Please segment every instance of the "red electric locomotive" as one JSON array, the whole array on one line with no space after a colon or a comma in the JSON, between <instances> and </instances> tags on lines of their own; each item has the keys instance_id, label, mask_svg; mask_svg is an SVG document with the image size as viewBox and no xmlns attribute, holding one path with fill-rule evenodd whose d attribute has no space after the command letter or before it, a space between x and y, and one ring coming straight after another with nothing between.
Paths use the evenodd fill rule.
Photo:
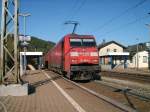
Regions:
<instances>
[{"instance_id":1,"label":"red electric locomotive","mask_svg":"<svg viewBox=\"0 0 150 112\"><path fill-rule=\"evenodd\" d=\"M67 77L72 80L89 80L95 78L95 77L100 78L98 74L100 70L99 65L99 61L98 50L96 44L95 38L93 36L89 35L82 35L72 34L68 34L61 39L58 44L54 45L56 46L48 52L45 57L47 58L45 63L47 63L47 67L50 69L54 69L61 72L62 73Z\"/></svg>"}]
</instances>

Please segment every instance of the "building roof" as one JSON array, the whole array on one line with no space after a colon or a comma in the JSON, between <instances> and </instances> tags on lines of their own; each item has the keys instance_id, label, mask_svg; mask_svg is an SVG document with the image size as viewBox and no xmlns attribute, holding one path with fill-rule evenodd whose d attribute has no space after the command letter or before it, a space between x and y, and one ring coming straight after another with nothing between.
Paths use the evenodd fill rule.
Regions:
<instances>
[{"instance_id":1,"label":"building roof","mask_svg":"<svg viewBox=\"0 0 150 112\"><path fill-rule=\"evenodd\" d=\"M148 42L138 43L139 44L131 45L127 47L127 49L126 49L127 52L130 52L130 56L133 57L137 53L137 50L138 50L138 52L147 51L149 49L146 47L146 43L148 43ZM138 49L137 49L138 48Z\"/></svg>"},{"instance_id":2,"label":"building roof","mask_svg":"<svg viewBox=\"0 0 150 112\"><path fill-rule=\"evenodd\" d=\"M138 46L138 51L144 51L145 49L145 51L149 49L146 47L146 43L149 43L147 42L143 42L145 43L140 43L133 45L131 45L127 47L127 51L132 52L137 52L137 48Z\"/></svg>"},{"instance_id":3,"label":"building roof","mask_svg":"<svg viewBox=\"0 0 150 112\"><path fill-rule=\"evenodd\" d=\"M110 42L103 43L99 45L98 44L98 49L100 49L108 45L113 43L116 44L121 47L125 49L126 47L122 45L121 44L116 42L117 41L108 41Z\"/></svg>"}]
</instances>

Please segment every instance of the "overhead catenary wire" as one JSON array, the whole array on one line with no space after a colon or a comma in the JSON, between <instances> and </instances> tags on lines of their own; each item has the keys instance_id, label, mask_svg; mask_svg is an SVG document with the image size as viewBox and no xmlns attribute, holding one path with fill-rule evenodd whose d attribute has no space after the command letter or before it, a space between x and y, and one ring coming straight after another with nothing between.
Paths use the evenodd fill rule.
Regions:
<instances>
[{"instance_id":1,"label":"overhead catenary wire","mask_svg":"<svg viewBox=\"0 0 150 112\"><path fill-rule=\"evenodd\" d=\"M73 7L69 10L73 12L71 13L70 14L66 19L68 19L64 21L73 21L72 18L73 20L76 14L77 16L77 14L85 4L86 2L86 0L82 0L83 1L79 2L80 0L76 0L74 3ZM64 30L64 29L63 28L63 30Z\"/></svg>"},{"instance_id":2,"label":"overhead catenary wire","mask_svg":"<svg viewBox=\"0 0 150 112\"><path fill-rule=\"evenodd\" d=\"M71 18L73 14L73 13L76 9L78 7L79 1L80 0L75 0L75 2L74 2L72 7L71 7L69 11L70 11L70 12L66 18L65 21Z\"/></svg>"},{"instance_id":3,"label":"overhead catenary wire","mask_svg":"<svg viewBox=\"0 0 150 112\"><path fill-rule=\"evenodd\" d=\"M141 1L129 8L125 10L116 16L112 17L111 19L107 21L103 24L96 28L94 32L96 32L102 29L114 21L118 20L118 19L126 14L132 10L140 6L146 2L148 0L143 0Z\"/></svg>"},{"instance_id":4,"label":"overhead catenary wire","mask_svg":"<svg viewBox=\"0 0 150 112\"><path fill-rule=\"evenodd\" d=\"M122 30L127 27L136 23L139 21L140 21L149 17L149 15L147 15L142 17L141 17L127 23L116 28L112 30L108 31L103 34L98 36L99 37L103 37L107 35L108 34L112 33L116 31Z\"/></svg>"},{"instance_id":5,"label":"overhead catenary wire","mask_svg":"<svg viewBox=\"0 0 150 112\"><path fill-rule=\"evenodd\" d=\"M79 12L85 4L86 2L86 0L85 0L81 1L81 2L79 6L76 10L72 15L70 18L70 19L74 19L75 17Z\"/></svg>"},{"instance_id":6,"label":"overhead catenary wire","mask_svg":"<svg viewBox=\"0 0 150 112\"><path fill-rule=\"evenodd\" d=\"M73 17L78 13L78 10L79 12L84 5L86 1L87 0L84 0L80 2L80 0L75 0L75 3L74 1L73 6L68 10L72 13L69 13L68 17L67 15L64 21L72 21ZM64 24L64 23L63 22L63 24ZM64 28L63 29L64 31Z\"/></svg>"},{"instance_id":7,"label":"overhead catenary wire","mask_svg":"<svg viewBox=\"0 0 150 112\"><path fill-rule=\"evenodd\" d=\"M61 31L58 35L57 37L61 38L59 37L65 34L64 33L66 29L64 26L64 21L69 20L71 19L69 18L71 18L73 13L76 9L80 3L79 1L81 0L74 0L72 7L69 9L69 11L68 15L66 15L62 24L63 27L62 27Z\"/></svg>"}]
</instances>

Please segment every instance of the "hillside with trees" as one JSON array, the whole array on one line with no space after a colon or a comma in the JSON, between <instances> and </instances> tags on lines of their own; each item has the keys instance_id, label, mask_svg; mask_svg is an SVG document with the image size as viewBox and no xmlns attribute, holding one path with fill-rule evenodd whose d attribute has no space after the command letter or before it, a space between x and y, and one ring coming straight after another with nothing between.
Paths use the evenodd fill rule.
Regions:
<instances>
[{"instance_id":1,"label":"hillside with trees","mask_svg":"<svg viewBox=\"0 0 150 112\"><path fill-rule=\"evenodd\" d=\"M56 44L54 42L43 40L37 37L31 36L31 41L27 42L28 43L27 50L30 51L35 51L46 52L54 46ZM8 37L7 41L8 45L7 43L7 47L11 53L12 51L13 53L13 49L12 49L14 45L12 44L14 44L13 41L13 34L9 34ZM19 40L19 48L20 50L18 51L23 51L23 46L22 48L21 43Z\"/></svg>"},{"instance_id":2,"label":"hillside with trees","mask_svg":"<svg viewBox=\"0 0 150 112\"><path fill-rule=\"evenodd\" d=\"M55 45L55 43L50 41L46 41L36 37L32 36L31 39L32 40L27 43L29 43L28 47L28 51L37 51L46 52L50 49Z\"/></svg>"}]
</instances>

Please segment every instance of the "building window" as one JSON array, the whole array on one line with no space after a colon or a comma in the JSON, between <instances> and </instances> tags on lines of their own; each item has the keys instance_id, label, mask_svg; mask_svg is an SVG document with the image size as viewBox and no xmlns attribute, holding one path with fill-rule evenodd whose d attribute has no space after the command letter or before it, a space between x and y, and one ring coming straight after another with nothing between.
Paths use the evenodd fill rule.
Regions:
<instances>
[{"instance_id":1,"label":"building window","mask_svg":"<svg viewBox=\"0 0 150 112\"><path fill-rule=\"evenodd\" d=\"M109 50L111 49L107 48L107 52L111 51Z\"/></svg>"},{"instance_id":2,"label":"building window","mask_svg":"<svg viewBox=\"0 0 150 112\"><path fill-rule=\"evenodd\" d=\"M114 52L117 52L117 49L114 49Z\"/></svg>"},{"instance_id":3,"label":"building window","mask_svg":"<svg viewBox=\"0 0 150 112\"><path fill-rule=\"evenodd\" d=\"M147 63L148 59L147 61L147 56L143 56L143 63Z\"/></svg>"}]
</instances>

